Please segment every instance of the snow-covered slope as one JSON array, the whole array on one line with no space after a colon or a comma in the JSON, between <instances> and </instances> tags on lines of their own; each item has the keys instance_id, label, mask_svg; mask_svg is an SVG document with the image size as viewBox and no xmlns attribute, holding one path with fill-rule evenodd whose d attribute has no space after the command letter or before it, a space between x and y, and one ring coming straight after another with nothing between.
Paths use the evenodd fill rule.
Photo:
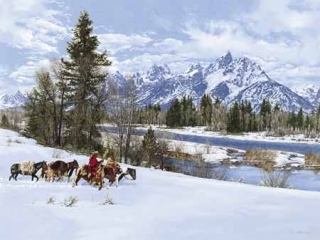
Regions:
<instances>
[{"instance_id":1,"label":"snow-covered slope","mask_svg":"<svg viewBox=\"0 0 320 240\"><path fill-rule=\"evenodd\" d=\"M77 159L80 165L88 161L88 157L69 154L63 151L57 150L36 145L35 141L21 137L12 131L0 130L0 234L2 239L19 240L31 239L62 240L76 239L81 240L95 239L132 240L162 240L169 239L182 240L198 238L205 240L217 239L232 240L258 240L281 239L300 240L304 239L313 240L318 240L320 233L318 224L320 203L320 192L275 189L238 183L202 179L184 175L143 168L137 168L137 181L124 179L116 189L115 185L108 190L104 189L99 191L81 180L79 186L72 188L71 183L65 182L46 183L41 179L37 182L31 182L30 176L19 176L17 181L8 181L10 165L24 160L47 161L54 160L53 155L59 153L59 158L66 161ZM67 207L62 203L70 197L77 197L79 201L72 207ZM103 205L108 195L113 200L114 205ZM54 204L47 203L50 198L54 200Z\"/></svg>"}]
</instances>

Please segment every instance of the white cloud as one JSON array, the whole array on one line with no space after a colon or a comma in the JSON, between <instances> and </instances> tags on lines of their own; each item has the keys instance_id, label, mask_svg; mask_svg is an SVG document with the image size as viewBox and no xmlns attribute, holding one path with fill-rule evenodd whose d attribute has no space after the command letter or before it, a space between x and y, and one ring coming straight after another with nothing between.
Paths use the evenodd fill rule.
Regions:
<instances>
[{"instance_id":1,"label":"white cloud","mask_svg":"<svg viewBox=\"0 0 320 240\"><path fill-rule=\"evenodd\" d=\"M114 61L113 63L113 67L118 70L122 72L128 72L145 71L149 69L153 64L163 65L164 64L168 64L170 68L174 71L180 72L186 70L186 67L189 63L182 56L171 54L155 54L145 53L123 61Z\"/></svg>"},{"instance_id":2,"label":"white cloud","mask_svg":"<svg viewBox=\"0 0 320 240\"><path fill-rule=\"evenodd\" d=\"M100 49L106 49L112 53L110 54L115 54L121 51L134 48L137 47L142 47L152 41L150 37L142 35L135 34L131 35L127 35L115 33L107 33L105 34L100 34L99 33L98 38L100 42Z\"/></svg>"},{"instance_id":3,"label":"white cloud","mask_svg":"<svg viewBox=\"0 0 320 240\"><path fill-rule=\"evenodd\" d=\"M12 0L10 1L0 0L1 9L0 10L0 41L14 48L23 49L27 49L31 51L43 54L53 52L58 52L56 42L67 35L67 31L64 25L56 19L60 12L52 10L47 6L53 3L53 1L47 0Z\"/></svg>"},{"instance_id":4,"label":"white cloud","mask_svg":"<svg viewBox=\"0 0 320 240\"><path fill-rule=\"evenodd\" d=\"M30 61L23 65L17 68L12 72L10 73L9 78L15 80L9 80L3 81L1 82L3 86L11 86L12 88L24 90L29 90L34 86L36 85L35 77L35 72L43 68L49 69L49 65L50 61L47 59L40 59L42 60L34 61Z\"/></svg>"}]
</instances>

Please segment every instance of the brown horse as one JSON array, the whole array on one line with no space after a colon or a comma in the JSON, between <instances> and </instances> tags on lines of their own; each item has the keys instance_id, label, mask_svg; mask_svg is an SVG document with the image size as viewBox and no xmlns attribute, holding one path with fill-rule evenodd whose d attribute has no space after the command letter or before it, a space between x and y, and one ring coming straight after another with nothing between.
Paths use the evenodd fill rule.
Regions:
<instances>
[{"instance_id":1,"label":"brown horse","mask_svg":"<svg viewBox=\"0 0 320 240\"><path fill-rule=\"evenodd\" d=\"M98 164L96 168L96 171L95 175L88 174L90 173L89 167L88 165L84 165L81 167L77 169L75 179L73 185L73 187L77 186L77 184L81 178L82 178L87 181L90 185L92 184L97 185L99 186L98 190L101 190L104 183L104 179L105 175L104 170L104 166L102 165L103 161L102 159Z\"/></svg>"},{"instance_id":2,"label":"brown horse","mask_svg":"<svg viewBox=\"0 0 320 240\"><path fill-rule=\"evenodd\" d=\"M120 171L120 165L119 167L118 163L116 168L107 166L104 166L104 172L105 176L104 177L108 179L110 184L108 185L111 186L115 181L116 183L117 188L118 186L118 181L117 174L118 174L122 173Z\"/></svg>"},{"instance_id":3,"label":"brown horse","mask_svg":"<svg viewBox=\"0 0 320 240\"><path fill-rule=\"evenodd\" d=\"M72 161L67 163L61 160L58 160L51 163L45 168L43 168L42 175L42 177L45 177L47 181L50 181L52 179L53 182L55 179L55 177L58 177L58 180L61 180L65 174L68 174L68 182L72 174L75 169L78 169L79 165L77 161L75 160Z\"/></svg>"}]
</instances>

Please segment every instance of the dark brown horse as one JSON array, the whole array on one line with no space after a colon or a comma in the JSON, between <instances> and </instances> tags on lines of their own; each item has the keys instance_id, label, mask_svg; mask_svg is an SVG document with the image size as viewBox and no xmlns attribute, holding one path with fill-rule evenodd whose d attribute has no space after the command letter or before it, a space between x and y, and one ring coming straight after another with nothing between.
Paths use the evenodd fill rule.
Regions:
<instances>
[{"instance_id":1,"label":"dark brown horse","mask_svg":"<svg viewBox=\"0 0 320 240\"><path fill-rule=\"evenodd\" d=\"M42 175L42 177L46 177L47 180L50 181L52 177L52 181L54 181L56 176L57 178L58 176L58 180L61 180L65 174L68 174L68 182L74 171L76 169L78 169L79 165L77 161L75 160L72 161L67 163L61 160L58 160L51 163L45 168L43 168Z\"/></svg>"}]
</instances>

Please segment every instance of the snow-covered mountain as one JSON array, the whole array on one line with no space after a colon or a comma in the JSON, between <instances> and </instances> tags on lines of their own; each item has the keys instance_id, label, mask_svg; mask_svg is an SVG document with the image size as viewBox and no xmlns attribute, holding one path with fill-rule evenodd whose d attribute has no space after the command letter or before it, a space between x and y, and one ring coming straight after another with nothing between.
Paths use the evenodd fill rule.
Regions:
<instances>
[{"instance_id":1,"label":"snow-covered mountain","mask_svg":"<svg viewBox=\"0 0 320 240\"><path fill-rule=\"evenodd\" d=\"M315 99L320 98L320 92L318 96L317 97L318 92L320 89L320 88L315 86L316 85L310 84L308 84L300 88L294 89L294 93L295 92L299 95L307 100L311 103L314 104L317 100Z\"/></svg>"},{"instance_id":2,"label":"snow-covered mountain","mask_svg":"<svg viewBox=\"0 0 320 240\"><path fill-rule=\"evenodd\" d=\"M266 81L259 81L252 84L246 88L240 91L235 98L230 101L230 103L235 101L242 102L240 101L250 100L252 106L255 111L260 111L261 99L268 99L273 107L277 103L280 105L282 110L287 111L291 111L298 112L301 106L304 112L311 112L314 108L312 104L304 98L293 92L292 90L285 86L280 84L277 82L270 79Z\"/></svg>"},{"instance_id":3,"label":"snow-covered mountain","mask_svg":"<svg viewBox=\"0 0 320 240\"><path fill-rule=\"evenodd\" d=\"M151 66L149 70L145 72L135 73L131 76L137 86L138 94L138 103L142 106L159 103L164 110L169 107L173 99L180 98L187 95L192 96L198 107L201 97L206 93L212 97L221 99L224 105L230 106L236 101L250 100L255 111L259 111L262 100L268 98L272 105L278 103L281 108L286 111L297 111L301 108L306 112L310 112L315 109L320 101L320 89L314 86L309 85L304 88L294 91L283 85L269 78L267 74L258 64L246 57L242 57L234 60L231 53L227 53L206 66L196 63L190 65L185 72L178 74L174 74L167 65L160 66L155 64ZM0 109L20 106L26 101L26 97L19 91L15 93L0 95ZM128 79L118 71L109 77L118 85L121 91Z\"/></svg>"},{"instance_id":4,"label":"snow-covered mountain","mask_svg":"<svg viewBox=\"0 0 320 240\"><path fill-rule=\"evenodd\" d=\"M306 112L311 112L314 108L310 101L315 101L316 96L308 98L303 98L304 95L301 96L285 86L269 78L266 72L264 72L258 64L246 57L233 59L231 53L228 52L209 65L205 67L198 63L191 64L185 72L180 74L173 74L167 65L162 66L154 65L145 73L134 73L133 78L138 87L138 101L141 106L158 103L164 108L168 107L174 98L180 98L186 95L192 96L197 106L204 93L210 94L212 98L220 98L224 104L228 106L232 105L235 101L250 100L254 109L258 111L264 98L268 98L272 105L278 103L281 108L286 111L293 111L297 112L301 107ZM320 91L317 98L320 100ZM119 72L116 77L119 78ZM124 76L120 82L123 82Z\"/></svg>"},{"instance_id":5,"label":"snow-covered mountain","mask_svg":"<svg viewBox=\"0 0 320 240\"><path fill-rule=\"evenodd\" d=\"M14 93L8 93L0 95L0 109L4 109L20 107L27 101L27 97L19 91L18 91Z\"/></svg>"}]
</instances>

